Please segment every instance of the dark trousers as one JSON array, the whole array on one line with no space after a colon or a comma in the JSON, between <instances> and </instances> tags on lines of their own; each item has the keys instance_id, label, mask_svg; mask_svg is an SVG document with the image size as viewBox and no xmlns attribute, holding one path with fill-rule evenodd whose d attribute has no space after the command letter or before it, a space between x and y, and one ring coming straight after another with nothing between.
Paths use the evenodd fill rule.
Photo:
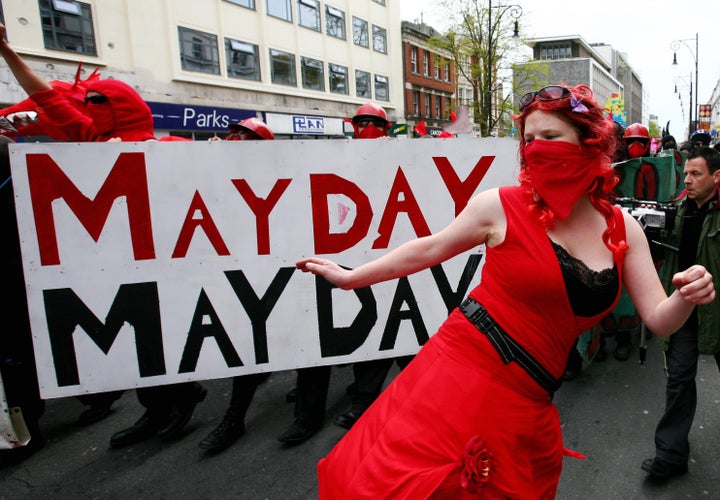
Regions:
<instances>
[{"instance_id":1,"label":"dark trousers","mask_svg":"<svg viewBox=\"0 0 720 500\"><path fill-rule=\"evenodd\" d=\"M198 389L195 387L201 385L196 382L187 382L175 384L138 388L136 391L139 403L143 406L156 417L167 417L172 407L181 407L191 401L194 401L197 396Z\"/></svg>"},{"instance_id":2,"label":"dark trousers","mask_svg":"<svg viewBox=\"0 0 720 500\"><path fill-rule=\"evenodd\" d=\"M395 361L401 369L405 368L412 360L414 356L404 356L396 358L389 358L360 362L353 364L353 371L357 387L352 396L352 406L365 409L371 405L381 392L386 378Z\"/></svg>"},{"instance_id":3,"label":"dark trousers","mask_svg":"<svg viewBox=\"0 0 720 500\"><path fill-rule=\"evenodd\" d=\"M294 418L308 427L315 428L321 427L324 419L325 410L331 372L331 366L319 366L317 367L302 368L297 370L297 393L294 410Z\"/></svg>"},{"instance_id":4,"label":"dark trousers","mask_svg":"<svg viewBox=\"0 0 720 500\"><path fill-rule=\"evenodd\" d=\"M688 437L694 419L697 403L696 377L699 357L697 333L695 329L683 327L670 337L668 349L665 354L665 361L667 378L666 393L666 410L657 425L655 434L656 456L670 463L677 464L687 464L690 450ZM720 353L714 355L716 363L720 369Z\"/></svg>"},{"instance_id":5,"label":"dark trousers","mask_svg":"<svg viewBox=\"0 0 720 500\"><path fill-rule=\"evenodd\" d=\"M233 377L232 394L230 405L228 412L236 417L244 419L246 413L253 398L257 388L267 377L267 373L257 373Z\"/></svg>"}]
</instances>

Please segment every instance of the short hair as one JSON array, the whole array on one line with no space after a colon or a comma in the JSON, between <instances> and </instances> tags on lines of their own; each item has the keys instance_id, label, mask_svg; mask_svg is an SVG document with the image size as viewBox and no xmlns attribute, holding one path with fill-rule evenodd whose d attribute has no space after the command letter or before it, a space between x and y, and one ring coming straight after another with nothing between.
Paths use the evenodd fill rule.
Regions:
<instances>
[{"instance_id":1,"label":"short hair","mask_svg":"<svg viewBox=\"0 0 720 500\"><path fill-rule=\"evenodd\" d=\"M696 158L702 158L705 160L709 173L712 174L720 168L720 152L712 147L706 146L702 146L691 151L687 159L688 160Z\"/></svg>"}]
</instances>

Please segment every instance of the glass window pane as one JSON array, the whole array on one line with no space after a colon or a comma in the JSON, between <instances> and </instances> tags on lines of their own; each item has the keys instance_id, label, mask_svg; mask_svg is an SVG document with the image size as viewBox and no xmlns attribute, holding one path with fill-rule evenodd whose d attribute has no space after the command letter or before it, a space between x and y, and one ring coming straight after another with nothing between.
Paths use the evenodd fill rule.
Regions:
<instances>
[{"instance_id":1,"label":"glass window pane","mask_svg":"<svg viewBox=\"0 0 720 500\"><path fill-rule=\"evenodd\" d=\"M373 25L373 50L383 53L387 53L387 49L386 44L387 38L386 29Z\"/></svg>"},{"instance_id":2,"label":"glass window pane","mask_svg":"<svg viewBox=\"0 0 720 500\"><path fill-rule=\"evenodd\" d=\"M249 8L254 10L255 8L255 0L225 0L230 3Z\"/></svg>"},{"instance_id":3,"label":"glass window pane","mask_svg":"<svg viewBox=\"0 0 720 500\"><path fill-rule=\"evenodd\" d=\"M295 65L295 58L294 54L283 52L278 50L270 49L271 75L271 79L273 83L285 85L296 86L297 84Z\"/></svg>"},{"instance_id":4,"label":"glass window pane","mask_svg":"<svg viewBox=\"0 0 720 500\"><path fill-rule=\"evenodd\" d=\"M349 94L348 83L348 71L347 67L334 64L329 64L329 88L330 92L342 94Z\"/></svg>"},{"instance_id":5,"label":"glass window pane","mask_svg":"<svg viewBox=\"0 0 720 500\"><path fill-rule=\"evenodd\" d=\"M342 39L346 39L345 24L345 12L327 5L326 8L326 31L329 36L331 36Z\"/></svg>"},{"instance_id":6,"label":"glass window pane","mask_svg":"<svg viewBox=\"0 0 720 500\"><path fill-rule=\"evenodd\" d=\"M227 73L229 77L240 78L258 81L261 81L260 72L259 54L257 45L226 38L225 43Z\"/></svg>"},{"instance_id":7,"label":"glass window pane","mask_svg":"<svg viewBox=\"0 0 720 500\"><path fill-rule=\"evenodd\" d=\"M383 76L379 75L375 75L375 96L376 100L383 101L389 101L389 82L388 77Z\"/></svg>"},{"instance_id":8,"label":"glass window pane","mask_svg":"<svg viewBox=\"0 0 720 500\"><path fill-rule=\"evenodd\" d=\"M370 73L365 71L359 70L355 70L356 80L356 95L359 97L371 99L372 96L371 91L371 86Z\"/></svg>"},{"instance_id":9,"label":"glass window pane","mask_svg":"<svg viewBox=\"0 0 720 500\"><path fill-rule=\"evenodd\" d=\"M353 40L354 44L369 48L368 27L368 23L364 20L353 16Z\"/></svg>"},{"instance_id":10,"label":"glass window pane","mask_svg":"<svg viewBox=\"0 0 720 500\"><path fill-rule=\"evenodd\" d=\"M181 66L183 70L194 71L216 74L220 74L219 53L217 37L216 35L178 26L180 48Z\"/></svg>"},{"instance_id":11,"label":"glass window pane","mask_svg":"<svg viewBox=\"0 0 720 500\"><path fill-rule=\"evenodd\" d=\"M267 0L267 14L271 16L286 20L287 21L292 22L292 15L291 0Z\"/></svg>"},{"instance_id":12,"label":"glass window pane","mask_svg":"<svg viewBox=\"0 0 720 500\"><path fill-rule=\"evenodd\" d=\"M71 52L97 56L97 50L95 40L91 6L85 3L65 0L39 0L38 4L41 18L44 45L47 49Z\"/></svg>"},{"instance_id":13,"label":"glass window pane","mask_svg":"<svg viewBox=\"0 0 720 500\"><path fill-rule=\"evenodd\" d=\"M298 0L297 4L298 12L298 23L302 26L318 31L320 31L320 8L318 0Z\"/></svg>"},{"instance_id":14,"label":"glass window pane","mask_svg":"<svg viewBox=\"0 0 720 500\"><path fill-rule=\"evenodd\" d=\"M305 57L301 57L301 64L302 82L303 88L322 91L325 91L324 78L324 65L322 61Z\"/></svg>"}]
</instances>

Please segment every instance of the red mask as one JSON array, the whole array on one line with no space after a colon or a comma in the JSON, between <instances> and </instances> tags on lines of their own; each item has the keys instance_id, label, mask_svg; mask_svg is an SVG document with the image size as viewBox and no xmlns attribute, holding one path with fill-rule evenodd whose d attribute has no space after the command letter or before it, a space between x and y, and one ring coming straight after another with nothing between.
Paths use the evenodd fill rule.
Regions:
<instances>
[{"instance_id":1,"label":"red mask","mask_svg":"<svg viewBox=\"0 0 720 500\"><path fill-rule=\"evenodd\" d=\"M636 158L644 157L649 155L650 145L649 143L644 143L640 141L634 141L629 143L627 148L628 152L629 158L633 159Z\"/></svg>"},{"instance_id":2,"label":"red mask","mask_svg":"<svg viewBox=\"0 0 720 500\"><path fill-rule=\"evenodd\" d=\"M357 138L362 139L374 139L387 136L387 132L385 128L379 128L372 124L370 124L362 129L357 135Z\"/></svg>"},{"instance_id":3,"label":"red mask","mask_svg":"<svg viewBox=\"0 0 720 500\"><path fill-rule=\"evenodd\" d=\"M590 186L597 175L600 158L588 158L586 151L581 146L561 141L549 141L536 139L525 146L524 156L528 173L534 190L550 208L558 220L565 219L581 196L589 191Z\"/></svg>"}]
</instances>

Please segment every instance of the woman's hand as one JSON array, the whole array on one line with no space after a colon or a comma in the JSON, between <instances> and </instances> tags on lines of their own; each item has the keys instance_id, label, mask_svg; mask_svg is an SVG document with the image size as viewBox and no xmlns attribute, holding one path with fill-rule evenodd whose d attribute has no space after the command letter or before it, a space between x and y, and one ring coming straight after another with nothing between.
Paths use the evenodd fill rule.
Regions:
<instances>
[{"instance_id":1,"label":"woman's hand","mask_svg":"<svg viewBox=\"0 0 720 500\"><path fill-rule=\"evenodd\" d=\"M350 271L344 269L330 260L317 258L307 258L299 260L296 264L296 268L304 272L309 272L323 277L330 282L342 289L347 290L351 288L349 285L349 277Z\"/></svg>"},{"instance_id":2,"label":"woman's hand","mask_svg":"<svg viewBox=\"0 0 720 500\"><path fill-rule=\"evenodd\" d=\"M702 265L693 265L686 270L675 274L672 281L673 284L679 292L681 296L686 302L698 305L711 303L715 298L716 294L712 276Z\"/></svg>"}]
</instances>

